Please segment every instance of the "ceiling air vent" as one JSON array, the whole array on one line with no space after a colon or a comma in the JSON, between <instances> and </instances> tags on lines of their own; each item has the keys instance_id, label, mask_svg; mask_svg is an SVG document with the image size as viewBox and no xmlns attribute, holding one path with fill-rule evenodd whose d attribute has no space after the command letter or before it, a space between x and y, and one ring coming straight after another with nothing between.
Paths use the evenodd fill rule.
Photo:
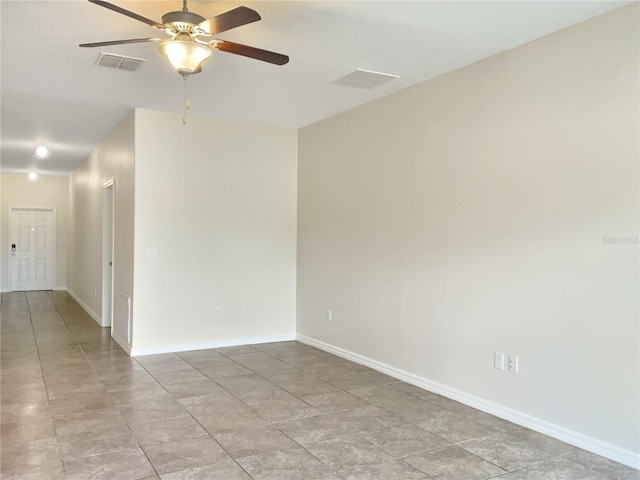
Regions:
<instances>
[{"instance_id":1,"label":"ceiling air vent","mask_svg":"<svg viewBox=\"0 0 640 480\"><path fill-rule=\"evenodd\" d=\"M389 74L378 72L361 69L357 69L352 72L336 80L331 83L338 85L364 89L370 89L394 79L400 78L398 75Z\"/></svg>"},{"instance_id":2,"label":"ceiling air vent","mask_svg":"<svg viewBox=\"0 0 640 480\"><path fill-rule=\"evenodd\" d=\"M101 52L96 61L96 65L130 71L134 72L139 70L146 60L109 53Z\"/></svg>"}]
</instances>

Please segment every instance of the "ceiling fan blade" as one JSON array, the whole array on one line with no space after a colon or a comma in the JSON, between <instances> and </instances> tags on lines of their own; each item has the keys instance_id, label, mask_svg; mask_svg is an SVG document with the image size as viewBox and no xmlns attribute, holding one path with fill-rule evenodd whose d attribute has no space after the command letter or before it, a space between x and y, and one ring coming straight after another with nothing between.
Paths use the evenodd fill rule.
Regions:
<instances>
[{"instance_id":1,"label":"ceiling fan blade","mask_svg":"<svg viewBox=\"0 0 640 480\"><path fill-rule=\"evenodd\" d=\"M152 20L130 11L105 1L99 0L89 0L89 2L103 7L124 15L142 22L155 28L164 29L164 25L158 23Z\"/></svg>"},{"instance_id":2,"label":"ceiling fan blade","mask_svg":"<svg viewBox=\"0 0 640 480\"><path fill-rule=\"evenodd\" d=\"M149 42L161 41L161 39L155 38L140 38L138 39L131 39L110 41L90 43L80 44L79 47L98 47L115 45L126 44Z\"/></svg>"},{"instance_id":3,"label":"ceiling fan blade","mask_svg":"<svg viewBox=\"0 0 640 480\"><path fill-rule=\"evenodd\" d=\"M283 65L289 62L289 56L284 55L273 52L231 42L218 40L212 43L212 47L218 50L251 58L278 65Z\"/></svg>"},{"instance_id":4,"label":"ceiling fan blade","mask_svg":"<svg viewBox=\"0 0 640 480\"><path fill-rule=\"evenodd\" d=\"M198 26L211 35L213 35L247 24L257 21L262 19L256 11L244 6L241 6L206 20L200 23Z\"/></svg>"}]
</instances>

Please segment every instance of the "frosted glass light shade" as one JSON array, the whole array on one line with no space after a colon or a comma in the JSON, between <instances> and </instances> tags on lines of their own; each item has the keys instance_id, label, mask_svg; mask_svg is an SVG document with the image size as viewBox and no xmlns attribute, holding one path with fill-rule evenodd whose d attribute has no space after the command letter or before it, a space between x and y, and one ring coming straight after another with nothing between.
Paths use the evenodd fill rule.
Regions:
<instances>
[{"instance_id":1,"label":"frosted glass light shade","mask_svg":"<svg viewBox=\"0 0 640 480\"><path fill-rule=\"evenodd\" d=\"M200 65L212 55L211 49L206 46L191 41L177 40L169 40L158 45L157 49L159 53L165 57L177 72L184 76L191 75L200 69Z\"/></svg>"}]
</instances>

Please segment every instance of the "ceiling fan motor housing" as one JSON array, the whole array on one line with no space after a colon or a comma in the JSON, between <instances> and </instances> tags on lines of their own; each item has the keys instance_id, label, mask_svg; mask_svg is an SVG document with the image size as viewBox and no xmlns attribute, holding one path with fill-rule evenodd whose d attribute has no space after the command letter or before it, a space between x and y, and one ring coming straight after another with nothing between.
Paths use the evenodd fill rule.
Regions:
<instances>
[{"instance_id":1,"label":"ceiling fan motor housing","mask_svg":"<svg viewBox=\"0 0 640 480\"><path fill-rule=\"evenodd\" d=\"M175 11L173 12L169 12L162 16L162 23L166 26L176 30L172 33L191 33L202 34L202 29L197 25L206 20L204 17L195 13L187 11Z\"/></svg>"}]
</instances>

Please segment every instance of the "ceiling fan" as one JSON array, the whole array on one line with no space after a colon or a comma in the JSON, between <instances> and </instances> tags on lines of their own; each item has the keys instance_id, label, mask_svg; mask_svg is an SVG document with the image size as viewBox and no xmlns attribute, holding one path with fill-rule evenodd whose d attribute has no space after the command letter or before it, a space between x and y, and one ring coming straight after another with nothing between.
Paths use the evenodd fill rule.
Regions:
<instances>
[{"instance_id":1,"label":"ceiling fan","mask_svg":"<svg viewBox=\"0 0 640 480\"><path fill-rule=\"evenodd\" d=\"M281 54L211 37L225 31L260 20L260 15L255 11L247 7L241 6L208 19L189 11L187 7L187 0L183 0L183 7L181 11L174 11L164 14L160 23L105 1L99 0L88 0L90 2L137 20L168 34L170 38L139 38L80 44L79 47L95 47L148 42L158 42L157 51L166 58L176 71L185 78L202 71L201 65L212 56L212 49L243 56L278 65L283 65L289 62L289 57Z\"/></svg>"}]
</instances>

